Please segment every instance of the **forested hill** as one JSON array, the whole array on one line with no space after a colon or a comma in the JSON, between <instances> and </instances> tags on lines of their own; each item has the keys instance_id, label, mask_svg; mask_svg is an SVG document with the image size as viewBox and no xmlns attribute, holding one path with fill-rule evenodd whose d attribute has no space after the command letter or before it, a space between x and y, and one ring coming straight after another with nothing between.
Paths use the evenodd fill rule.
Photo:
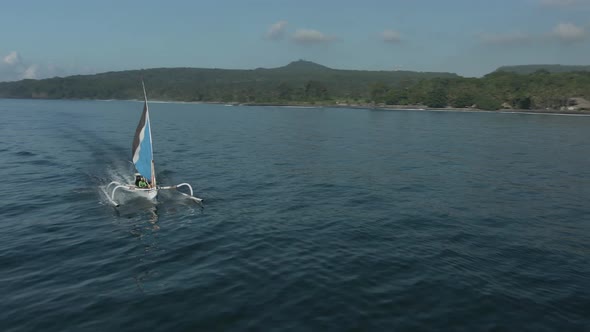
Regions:
<instances>
[{"instance_id":1,"label":"forested hill","mask_svg":"<svg viewBox=\"0 0 590 332\"><path fill-rule=\"evenodd\" d=\"M139 80L143 76L151 100L246 102L308 101L341 98L364 100L369 97L372 83L379 82L394 87L412 85L424 79L439 78L457 78L457 74L402 71L368 71L332 69L312 62L299 60L282 67L269 69L261 68L249 70L208 69L196 68L162 68L103 73L94 75L84 75L38 80L27 80L0 83L0 97L5 98L91 99L138 99L142 97Z\"/></svg>"},{"instance_id":2,"label":"forested hill","mask_svg":"<svg viewBox=\"0 0 590 332\"><path fill-rule=\"evenodd\" d=\"M496 71L514 72L520 74L530 74L534 73L538 71L546 71L550 73L580 72L583 71L590 71L590 66L576 65L570 65L548 64L537 64L535 65L525 65L505 66L499 67Z\"/></svg>"},{"instance_id":3,"label":"forested hill","mask_svg":"<svg viewBox=\"0 0 590 332\"><path fill-rule=\"evenodd\" d=\"M0 83L0 98L92 99L141 99L143 95L139 81L143 76L151 100L253 103L304 104L372 104L399 105L422 105L435 108L446 107L460 108L471 107L493 110L502 108L535 109L547 108L552 109L590 109L590 71L574 70L588 67L556 66L529 66L503 67L481 78L466 78L450 73L433 73L402 71L366 71L333 69L314 63L300 60L279 68L244 70L186 68L165 68L112 72L90 75Z\"/></svg>"}]
</instances>

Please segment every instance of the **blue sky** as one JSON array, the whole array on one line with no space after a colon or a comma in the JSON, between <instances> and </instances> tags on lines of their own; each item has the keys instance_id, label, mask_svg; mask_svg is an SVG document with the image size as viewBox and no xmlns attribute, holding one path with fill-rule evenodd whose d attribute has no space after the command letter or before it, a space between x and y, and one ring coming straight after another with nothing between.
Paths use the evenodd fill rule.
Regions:
<instances>
[{"instance_id":1,"label":"blue sky","mask_svg":"<svg viewBox=\"0 0 590 332\"><path fill-rule=\"evenodd\" d=\"M481 76L503 65L551 63L556 64L590 64L590 0L339 0L275 0L129 1L20 0L0 2L0 81L156 67L192 67L245 69L278 67L299 59L310 60L333 68L383 70L450 71L465 76Z\"/></svg>"}]
</instances>

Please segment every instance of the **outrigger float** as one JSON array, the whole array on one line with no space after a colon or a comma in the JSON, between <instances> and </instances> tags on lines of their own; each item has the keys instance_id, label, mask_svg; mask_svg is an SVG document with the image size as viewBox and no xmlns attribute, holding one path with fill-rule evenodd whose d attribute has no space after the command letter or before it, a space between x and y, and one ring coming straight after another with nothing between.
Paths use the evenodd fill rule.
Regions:
<instances>
[{"instance_id":1,"label":"outrigger float","mask_svg":"<svg viewBox=\"0 0 590 332\"><path fill-rule=\"evenodd\" d=\"M181 187L187 187L190 193L188 194L178 191L182 195L198 203L202 203L202 199L194 196L192 187L187 183L183 183L171 186L157 186L153 154L152 139L147 98L144 82L142 80L142 84L144 95L144 105L143 112L136 130L132 146L132 155L133 163L138 173L136 173L136 182L133 184L125 184L115 181L110 182L106 188L108 200L116 207L120 205L115 199L115 195L119 189L149 200L155 200L159 190L166 190L177 189Z\"/></svg>"}]
</instances>

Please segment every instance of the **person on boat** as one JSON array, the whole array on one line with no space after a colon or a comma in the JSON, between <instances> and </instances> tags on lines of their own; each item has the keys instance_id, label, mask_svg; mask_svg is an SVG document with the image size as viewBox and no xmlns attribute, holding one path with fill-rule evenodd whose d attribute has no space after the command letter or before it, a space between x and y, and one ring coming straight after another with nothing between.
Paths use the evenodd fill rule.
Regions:
<instances>
[{"instance_id":1,"label":"person on boat","mask_svg":"<svg viewBox=\"0 0 590 332\"><path fill-rule=\"evenodd\" d=\"M149 188L150 186L148 181L143 177L139 174L135 174L136 177L135 182L135 186L141 188Z\"/></svg>"},{"instance_id":2,"label":"person on boat","mask_svg":"<svg viewBox=\"0 0 590 332\"><path fill-rule=\"evenodd\" d=\"M145 179L146 178L143 178L139 181L138 186L140 188L149 188L149 184L148 183Z\"/></svg>"},{"instance_id":3,"label":"person on boat","mask_svg":"<svg viewBox=\"0 0 590 332\"><path fill-rule=\"evenodd\" d=\"M135 175L135 186L138 187L139 187L139 182L140 182L142 177L140 177L142 176L138 173L133 174Z\"/></svg>"}]
</instances>

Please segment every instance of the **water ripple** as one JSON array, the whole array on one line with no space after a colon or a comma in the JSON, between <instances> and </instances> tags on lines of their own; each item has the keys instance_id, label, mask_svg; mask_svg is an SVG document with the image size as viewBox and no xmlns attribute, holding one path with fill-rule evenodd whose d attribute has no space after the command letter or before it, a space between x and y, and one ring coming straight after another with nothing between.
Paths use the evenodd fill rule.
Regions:
<instances>
[{"instance_id":1,"label":"water ripple","mask_svg":"<svg viewBox=\"0 0 590 332\"><path fill-rule=\"evenodd\" d=\"M196 195L206 199L203 208L172 192L163 192L157 204L132 199L116 210L105 199L104 186L112 180L128 181L133 172L128 148L141 106L135 102L45 101L0 101L4 119L0 164L7 193L0 203L0 310L0 326L3 331L40 330L65 331L92 330L302 331L479 330L584 331L590 326L587 310L590 306L589 221L590 173L587 155L588 119L535 115L322 109L241 108L199 104L156 104L151 107L157 172L160 184L191 182Z\"/></svg>"}]
</instances>

